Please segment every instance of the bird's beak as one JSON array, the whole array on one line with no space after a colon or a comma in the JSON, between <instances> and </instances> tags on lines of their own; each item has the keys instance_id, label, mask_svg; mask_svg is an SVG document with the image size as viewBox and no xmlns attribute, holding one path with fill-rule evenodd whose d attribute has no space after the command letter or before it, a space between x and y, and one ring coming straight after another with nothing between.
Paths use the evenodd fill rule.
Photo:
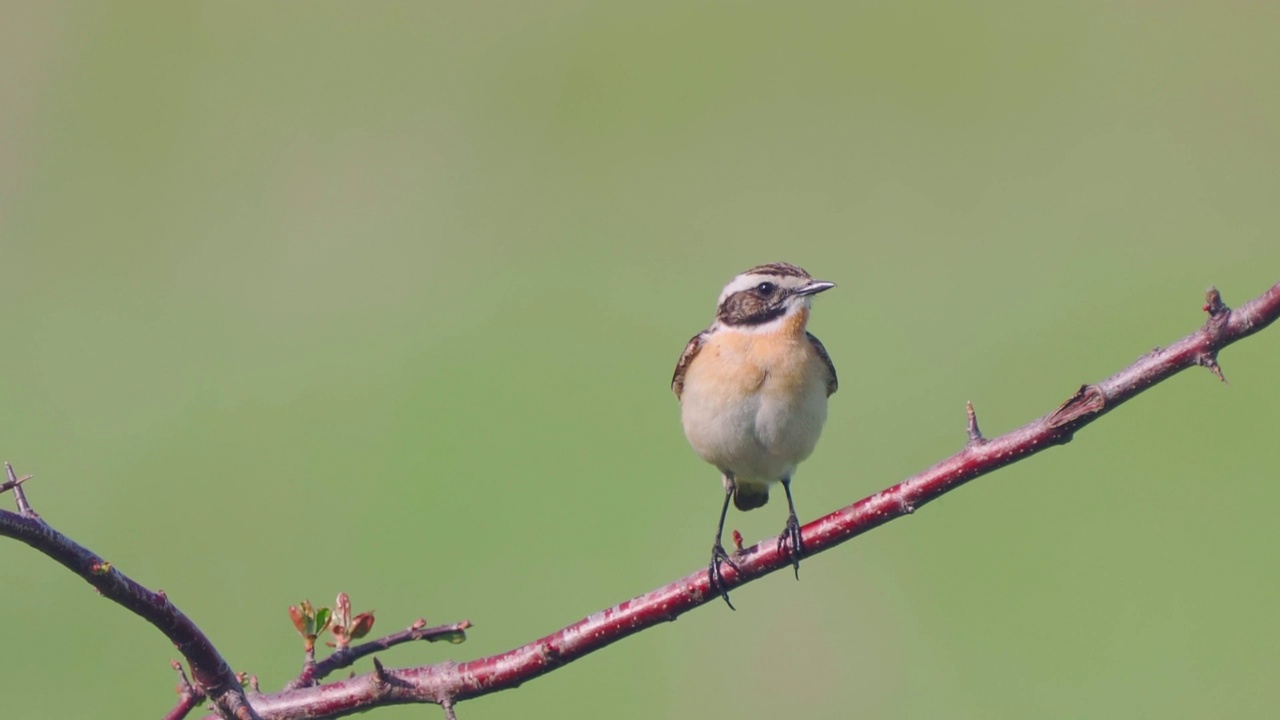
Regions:
<instances>
[{"instance_id":1,"label":"bird's beak","mask_svg":"<svg viewBox=\"0 0 1280 720\"><path fill-rule=\"evenodd\" d=\"M835 287L835 283L815 280L793 291L795 295L804 296L809 296L817 294Z\"/></svg>"}]
</instances>

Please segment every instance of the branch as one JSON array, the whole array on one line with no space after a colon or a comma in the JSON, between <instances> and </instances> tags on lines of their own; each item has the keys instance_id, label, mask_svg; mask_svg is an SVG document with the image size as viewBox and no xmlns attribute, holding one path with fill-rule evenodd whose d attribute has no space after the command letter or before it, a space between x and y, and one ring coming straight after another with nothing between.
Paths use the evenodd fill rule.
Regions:
<instances>
[{"instance_id":1,"label":"branch","mask_svg":"<svg viewBox=\"0 0 1280 720\"><path fill-rule=\"evenodd\" d=\"M170 602L163 591L151 591L122 573L108 562L54 529L36 514L22 493L21 479L17 478L11 465L6 463L7 485L15 494L20 512L0 510L0 535L12 537L47 555L92 585L104 596L140 616L165 634L188 661L196 690L207 696L221 717L239 720L260 720L232 671L211 642L191 620Z\"/></svg>"},{"instance_id":2,"label":"branch","mask_svg":"<svg viewBox=\"0 0 1280 720\"><path fill-rule=\"evenodd\" d=\"M542 638L501 654L459 664L451 661L413 668L387 669L374 657L374 672L335 683L294 688L270 695L254 694L250 709L241 686L207 638L159 592L148 591L85 549L53 530L31 511L21 494L20 482L9 467L7 487L19 497L19 514L0 510L0 534L20 539L71 569L107 596L153 623L175 642L193 668L196 690L206 692L224 718L337 718L384 705L431 702L440 705L451 719L456 702L515 687L635 633L681 615L718 598L704 569L591 616ZM1264 328L1280 317L1280 283L1234 312L1211 287L1204 309L1210 317L1201 328L1166 348L1154 350L1106 380L1081 387L1057 409L1022 427L990 440L981 436L971 404L967 408L968 441L961 451L909 479L812 522L802 528L807 556L820 553L914 510L973 479L1072 439L1075 433L1138 394L1191 366L1204 366L1225 382L1217 357L1219 350ZM772 538L735 554L736 567L722 567L725 589L731 589L792 565ZM379 650L377 641L353 648L328 673L355 660L350 653Z\"/></svg>"},{"instance_id":3,"label":"branch","mask_svg":"<svg viewBox=\"0 0 1280 720\"><path fill-rule=\"evenodd\" d=\"M1210 315L1202 327L1166 348L1151 351L1120 372L1096 384L1082 386L1065 403L1043 417L997 438L983 438L970 405L967 409L968 442L961 451L909 479L816 520L802 527L806 556L822 552L906 514L976 478L1054 446L1068 443L1075 433L1138 394L1192 366L1204 366L1222 378L1216 355L1224 347L1263 329L1280 317L1280 283L1234 312L1224 305L1216 289L1209 289L1204 310ZM442 705L449 717L456 702L515 687L642 630L674 619L720 597L710 586L705 568L640 596L594 614L549 635L507 652L459 664L451 662L389 671L375 660L375 672L336 683L253 697L255 708L266 718L337 718L382 705L430 702ZM775 538L735 553L736 568L721 568L727 590L791 566L790 558L780 551Z\"/></svg>"}]
</instances>

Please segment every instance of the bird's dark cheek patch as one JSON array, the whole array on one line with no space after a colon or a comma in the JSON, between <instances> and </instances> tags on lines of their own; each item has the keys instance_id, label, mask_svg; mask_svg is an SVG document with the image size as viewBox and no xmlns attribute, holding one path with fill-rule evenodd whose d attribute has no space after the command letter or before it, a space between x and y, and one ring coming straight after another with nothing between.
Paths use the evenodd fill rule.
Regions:
<instances>
[{"instance_id":1,"label":"bird's dark cheek patch","mask_svg":"<svg viewBox=\"0 0 1280 720\"><path fill-rule=\"evenodd\" d=\"M727 325L758 325L781 316L785 311L785 305L772 299L762 298L752 290L744 290L729 296L722 305L718 314L718 319Z\"/></svg>"}]
</instances>

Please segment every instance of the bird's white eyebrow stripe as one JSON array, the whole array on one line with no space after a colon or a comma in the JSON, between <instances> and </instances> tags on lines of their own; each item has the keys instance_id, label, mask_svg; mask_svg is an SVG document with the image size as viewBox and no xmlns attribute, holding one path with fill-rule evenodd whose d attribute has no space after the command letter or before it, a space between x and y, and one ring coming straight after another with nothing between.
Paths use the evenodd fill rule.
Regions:
<instances>
[{"instance_id":1,"label":"bird's white eyebrow stripe","mask_svg":"<svg viewBox=\"0 0 1280 720\"><path fill-rule=\"evenodd\" d=\"M747 273L735 277L723 290L717 302L718 307L723 304L726 299L735 293L750 289L758 285L763 282L775 282L778 280L777 276L755 273Z\"/></svg>"},{"instance_id":2,"label":"bird's white eyebrow stripe","mask_svg":"<svg viewBox=\"0 0 1280 720\"><path fill-rule=\"evenodd\" d=\"M788 288L793 289L803 286L813 279L807 275L789 274L779 274L767 272L754 272L748 271L737 276L725 286L717 301L717 308L722 307L725 301L734 294L751 289L764 282L768 282Z\"/></svg>"}]
</instances>

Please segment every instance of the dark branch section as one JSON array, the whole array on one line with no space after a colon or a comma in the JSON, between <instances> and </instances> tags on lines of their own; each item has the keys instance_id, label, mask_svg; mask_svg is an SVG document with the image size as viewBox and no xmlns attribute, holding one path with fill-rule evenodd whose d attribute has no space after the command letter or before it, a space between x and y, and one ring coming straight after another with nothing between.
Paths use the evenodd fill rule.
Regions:
<instances>
[{"instance_id":1,"label":"dark branch section","mask_svg":"<svg viewBox=\"0 0 1280 720\"><path fill-rule=\"evenodd\" d=\"M992 439L982 437L971 405L967 407L968 441L961 451L913 477L803 526L806 554L820 553L902 516L976 478L1054 446L1068 443L1075 433L1146 389L1192 366L1202 366L1223 378L1216 356L1223 347L1258 332L1280 317L1280 283L1235 311L1226 306L1215 288L1208 292L1204 309L1210 317L1200 329L1167 347L1155 349L1108 379L1081 387L1057 409L1022 427ZM262 718L337 718L389 704L438 703L450 718L458 701L516 687L639 631L670 620L718 598L704 569L650 592L594 614L556 632L504 653L459 664L451 661L407 669L388 669L374 657L374 672L325 685L312 684L252 698L253 708ZM161 594L146 590L33 517L0 511L0 534L19 538L62 563L118 602L152 622L178 644L192 666L197 688L207 693L224 716L244 708L244 695L229 669L205 637ZM735 553L736 568L723 567L724 582L728 590L792 565L773 538ZM385 639L351 648L326 673L354 662L358 650L362 656L395 643ZM426 630L466 629L460 624Z\"/></svg>"},{"instance_id":2,"label":"dark branch section","mask_svg":"<svg viewBox=\"0 0 1280 720\"><path fill-rule=\"evenodd\" d=\"M20 506L25 506L20 513L0 510L0 534L17 539L50 557L92 585L105 597L123 606L148 621L168 637L189 663L195 687L209 699L221 716L238 720L255 720L259 718L249 703L241 686L228 665L208 638L191 620L170 602L163 591L151 591L122 573L105 560L54 529L31 510L24 498ZM8 475L13 476L13 469L6 464Z\"/></svg>"}]
</instances>

